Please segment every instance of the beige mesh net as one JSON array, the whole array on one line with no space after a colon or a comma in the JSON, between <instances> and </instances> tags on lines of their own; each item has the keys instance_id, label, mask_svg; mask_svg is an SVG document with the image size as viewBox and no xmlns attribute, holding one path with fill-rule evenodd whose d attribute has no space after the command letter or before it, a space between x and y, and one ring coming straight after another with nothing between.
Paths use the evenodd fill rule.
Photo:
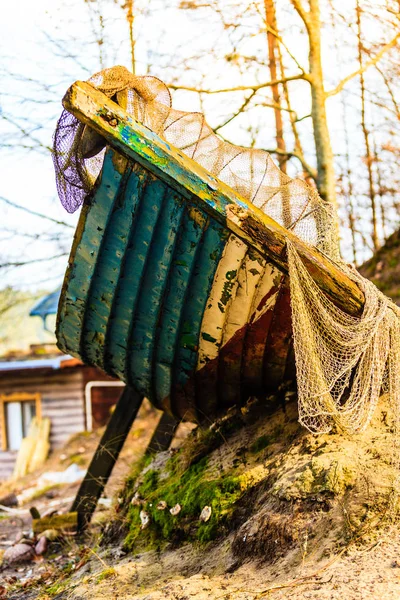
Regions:
<instances>
[{"instance_id":1,"label":"beige mesh net","mask_svg":"<svg viewBox=\"0 0 400 600\"><path fill-rule=\"evenodd\" d=\"M134 76L123 67L114 67L94 75L88 82L114 100L136 119L191 157L300 238L330 256L365 292L365 306L361 318L351 317L332 304L320 290L306 270L293 245L288 242L288 253L300 420L311 432L328 432L334 425L345 432L359 432L369 423L381 392L388 391L397 424L400 404L400 310L373 285L339 260L336 216L322 201L315 190L299 179L292 179L280 171L267 152L237 147L221 140L206 123L202 114L178 111L171 108L171 97L167 87L157 78ZM70 213L77 209L91 190L102 166L105 141L65 110L58 123L54 141L54 157L59 195L64 206Z\"/></svg>"},{"instance_id":2,"label":"beige mesh net","mask_svg":"<svg viewBox=\"0 0 400 600\"><path fill-rule=\"evenodd\" d=\"M315 190L299 179L292 179L280 170L267 152L236 146L224 141L214 133L201 113L185 112L172 109L170 92L165 84L156 78L148 76L134 76L125 67L117 66L93 75L88 82L114 100L137 120L196 161L281 224L331 256L337 250L337 244L333 243L337 229L335 216L329 208L325 206ZM63 111L56 128L53 153L58 191L62 203L68 212L74 212L84 201L101 169L103 158L102 148L105 144L100 136L81 123L67 111Z\"/></svg>"},{"instance_id":3,"label":"beige mesh net","mask_svg":"<svg viewBox=\"0 0 400 600\"><path fill-rule=\"evenodd\" d=\"M329 432L334 424L338 429L351 433L362 431L369 423L381 393L388 392L396 421L398 417L400 401L400 309L386 297L370 282L342 263L341 267L362 288L365 295L364 311L360 318L350 316L335 306L321 291L310 276L292 244L288 242L288 254L297 379L299 394L299 415L301 423L313 432Z\"/></svg>"}]
</instances>

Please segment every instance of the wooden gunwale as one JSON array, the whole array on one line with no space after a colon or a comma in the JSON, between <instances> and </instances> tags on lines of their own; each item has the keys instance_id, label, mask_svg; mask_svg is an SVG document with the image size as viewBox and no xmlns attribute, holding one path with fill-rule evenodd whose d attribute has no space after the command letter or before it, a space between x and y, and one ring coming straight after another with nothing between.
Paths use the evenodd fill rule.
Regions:
<instances>
[{"instance_id":1,"label":"wooden gunwale","mask_svg":"<svg viewBox=\"0 0 400 600\"><path fill-rule=\"evenodd\" d=\"M285 272L287 271L286 249L287 240L293 244L314 280L323 292L340 308L351 315L357 316L361 314L364 302L363 292L334 262L317 250L308 245L242 197L195 162L145 127L138 123L114 102L85 82L77 82L71 86L64 97L63 104L66 109L101 134L107 141L129 159L135 160L179 192L192 204L207 212L240 238Z\"/></svg>"}]
</instances>

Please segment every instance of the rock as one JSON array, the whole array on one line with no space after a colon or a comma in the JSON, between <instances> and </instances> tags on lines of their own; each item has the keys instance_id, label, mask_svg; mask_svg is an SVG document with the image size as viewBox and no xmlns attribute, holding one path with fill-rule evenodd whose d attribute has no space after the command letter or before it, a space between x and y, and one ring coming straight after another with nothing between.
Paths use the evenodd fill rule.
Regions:
<instances>
[{"instance_id":1,"label":"rock","mask_svg":"<svg viewBox=\"0 0 400 600\"><path fill-rule=\"evenodd\" d=\"M25 543L19 543L5 550L3 557L3 563L12 564L16 564L20 563L29 562L33 560L35 556L35 551L33 547Z\"/></svg>"},{"instance_id":2,"label":"rock","mask_svg":"<svg viewBox=\"0 0 400 600\"><path fill-rule=\"evenodd\" d=\"M10 508L13 507L17 507L18 505L18 499L15 493L11 493L7 495L0 498L0 505L3 506Z\"/></svg>"},{"instance_id":3,"label":"rock","mask_svg":"<svg viewBox=\"0 0 400 600\"><path fill-rule=\"evenodd\" d=\"M55 489L51 489L45 493L44 496L47 499L52 499L56 498L60 494L59 490Z\"/></svg>"},{"instance_id":4,"label":"rock","mask_svg":"<svg viewBox=\"0 0 400 600\"><path fill-rule=\"evenodd\" d=\"M178 504L175 505L175 506L170 509L170 513L174 516L178 515L181 511L181 506Z\"/></svg>"},{"instance_id":5,"label":"rock","mask_svg":"<svg viewBox=\"0 0 400 600\"><path fill-rule=\"evenodd\" d=\"M138 492L136 492L132 498L131 503L134 506L139 506L143 504L143 500Z\"/></svg>"},{"instance_id":6,"label":"rock","mask_svg":"<svg viewBox=\"0 0 400 600\"><path fill-rule=\"evenodd\" d=\"M141 527L141 529L144 529L148 527L150 523L150 515L145 511L143 509L140 513Z\"/></svg>"},{"instance_id":7,"label":"rock","mask_svg":"<svg viewBox=\"0 0 400 600\"><path fill-rule=\"evenodd\" d=\"M35 547L35 551L38 556L44 555L47 550L48 546L48 539L43 535L42 535L37 543Z\"/></svg>"},{"instance_id":8,"label":"rock","mask_svg":"<svg viewBox=\"0 0 400 600\"><path fill-rule=\"evenodd\" d=\"M212 508L209 506L205 506L202 510L200 516L200 520L204 522L206 522L210 519L212 512Z\"/></svg>"},{"instance_id":9,"label":"rock","mask_svg":"<svg viewBox=\"0 0 400 600\"><path fill-rule=\"evenodd\" d=\"M15 545L17 543L21 543L24 538L29 539L29 531L21 531L16 535L14 543L11 545Z\"/></svg>"},{"instance_id":10,"label":"rock","mask_svg":"<svg viewBox=\"0 0 400 600\"><path fill-rule=\"evenodd\" d=\"M48 529L44 531L43 531L41 535L41 537L44 536L50 542L52 542L60 538L60 532L55 529Z\"/></svg>"}]
</instances>

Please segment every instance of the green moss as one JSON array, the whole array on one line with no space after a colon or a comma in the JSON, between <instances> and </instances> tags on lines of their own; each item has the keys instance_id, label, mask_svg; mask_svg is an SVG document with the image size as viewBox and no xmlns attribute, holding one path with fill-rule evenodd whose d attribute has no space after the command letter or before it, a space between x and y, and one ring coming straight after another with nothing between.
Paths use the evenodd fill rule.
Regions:
<instances>
[{"instance_id":1,"label":"green moss","mask_svg":"<svg viewBox=\"0 0 400 600\"><path fill-rule=\"evenodd\" d=\"M263 435L259 437L255 440L255 441L250 447L250 452L254 453L254 454L258 453L264 449L271 443L272 439L270 435Z\"/></svg>"},{"instance_id":2,"label":"green moss","mask_svg":"<svg viewBox=\"0 0 400 600\"><path fill-rule=\"evenodd\" d=\"M206 471L208 458L204 458L191 466L181 475L176 467L166 479L160 480L158 474L154 471L148 471L137 491L145 502L143 506L131 506L129 510L128 519L130 523L130 530L125 542L126 548L131 549L142 541L150 548L165 541L196 540L206 542L213 540L222 532L227 519L232 514L235 503L242 493L239 477L227 476L217 479L207 479ZM144 530L141 529L140 510L146 510L150 516L150 526ZM202 523L199 519L202 510L205 506L210 506L212 510L210 520ZM170 513L170 508L178 504L182 507L178 515L174 516ZM162 500L166 502L168 507L164 510L157 509L157 505Z\"/></svg>"},{"instance_id":3,"label":"green moss","mask_svg":"<svg viewBox=\"0 0 400 600\"><path fill-rule=\"evenodd\" d=\"M111 578L116 577L117 573L113 567L110 567L105 569L98 575L97 579L97 583L101 583L100 582Z\"/></svg>"},{"instance_id":4,"label":"green moss","mask_svg":"<svg viewBox=\"0 0 400 600\"><path fill-rule=\"evenodd\" d=\"M226 442L227 438L235 432L242 428L244 424L241 413L237 411L232 414L225 416L211 428L205 429L199 427L192 432L191 437L180 452L171 459L171 463L179 463L181 469L185 470L192 465L198 462Z\"/></svg>"},{"instance_id":5,"label":"green moss","mask_svg":"<svg viewBox=\"0 0 400 600\"><path fill-rule=\"evenodd\" d=\"M150 470L145 473L142 484L140 485L139 490L140 496L146 499L148 497L157 489L159 477L159 473L154 470Z\"/></svg>"},{"instance_id":6,"label":"green moss","mask_svg":"<svg viewBox=\"0 0 400 600\"><path fill-rule=\"evenodd\" d=\"M61 484L50 484L48 485L43 487L38 490L37 489L29 499L30 502L40 498L50 491L57 491L55 490L60 489L64 486Z\"/></svg>"},{"instance_id":7,"label":"green moss","mask_svg":"<svg viewBox=\"0 0 400 600\"><path fill-rule=\"evenodd\" d=\"M133 464L129 475L125 481L124 489L121 491L120 495L125 499L129 498L132 494L134 488L135 488L137 480L142 471L151 463L152 459L151 455L144 454L142 457L135 462Z\"/></svg>"},{"instance_id":8,"label":"green moss","mask_svg":"<svg viewBox=\"0 0 400 600\"><path fill-rule=\"evenodd\" d=\"M78 466L82 466L86 465L87 461L87 457L86 459L85 456L79 453L78 453L71 455L68 459L68 461L71 463L77 464Z\"/></svg>"},{"instance_id":9,"label":"green moss","mask_svg":"<svg viewBox=\"0 0 400 600\"><path fill-rule=\"evenodd\" d=\"M67 578L63 577L43 589L44 598L52 598L70 589L70 585L71 581L70 577Z\"/></svg>"}]
</instances>

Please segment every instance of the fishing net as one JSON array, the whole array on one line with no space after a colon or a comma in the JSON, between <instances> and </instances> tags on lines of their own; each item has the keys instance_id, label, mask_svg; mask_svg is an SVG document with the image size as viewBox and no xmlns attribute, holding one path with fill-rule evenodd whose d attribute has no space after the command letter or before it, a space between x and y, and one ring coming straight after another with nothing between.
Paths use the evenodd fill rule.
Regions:
<instances>
[{"instance_id":1,"label":"fishing net","mask_svg":"<svg viewBox=\"0 0 400 600\"><path fill-rule=\"evenodd\" d=\"M297 381L299 393L299 415L301 423L311 431L320 433L329 432L334 423L339 430L351 433L362 431L370 421L381 393L388 393L396 423L398 418L400 401L400 309L385 296L370 282L343 263L339 266L363 289L365 297L364 309L360 317L350 316L335 306L318 287L308 272L291 242L288 242L288 252L293 328L296 362Z\"/></svg>"},{"instance_id":2,"label":"fishing net","mask_svg":"<svg viewBox=\"0 0 400 600\"><path fill-rule=\"evenodd\" d=\"M382 391L388 392L397 424L400 404L400 310L371 284L339 259L336 216L314 189L301 180L290 178L277 167L267 152L235 146L221 140L206 123L202 114L172 110L170 92L163 82L153 77L134 76L123 67L114 67L94 75L88 82L115 101L137 120L203 166L282 225L335 261L364 291L365 305L361 317L352 317L335 306L318 287L304 266L292 243L287 244L289 269L300 422L315 433L329 432L333 426L350 433L363 430L369 422ZM91 191L102 166L105 142L99 135L64 110L57 124L54 140L54 159L59 196L64 207L74 213Z\"/></svg>"},{"instance_id":3,"label":"fishing net","mask_svg":"<svg viewBox=\"0 0 400 600\"><path fill-rule=\"evenodd\" d=\"M315 190L299 179L292 179L281 171L266 151L239 147L224 141L216 135L206 122L203 114L176 110L171 107L171 96L167 86L157 78L148 76L134 76L125 67L117 66L93 75L88 82L115 101L138 121L153 131L197 162L288 229L292 230L301 238L330 254L337 244L332 243L337 230L335 218L329 207L325 206ZM76 211L90 192L102 166L104 142L101 137L64 109L58 122L54 138L53 158L55 166L58 194L63 205L68 212Z\"/></svg>"}]
</instances>

